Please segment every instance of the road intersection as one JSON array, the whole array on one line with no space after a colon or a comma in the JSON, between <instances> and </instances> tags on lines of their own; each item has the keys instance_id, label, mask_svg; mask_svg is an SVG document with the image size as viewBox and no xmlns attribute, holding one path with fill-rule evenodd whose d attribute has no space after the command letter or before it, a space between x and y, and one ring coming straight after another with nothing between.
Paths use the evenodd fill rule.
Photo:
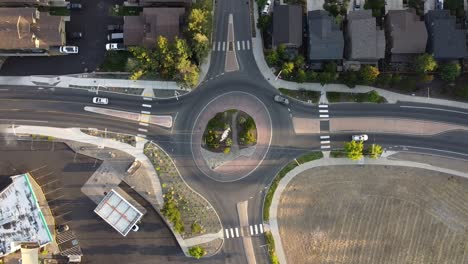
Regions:
<instances>
[{"instance_id":1,"label":"road intersection","mask_svg":"<svg viewBox=\"0 0 468 264\"><path fill-rule=\"evenodd\" d=\"M203 83L192 92L177 98L145 100L141 97L100 92L111 100L106 108L134 113L172 116L173 126L168 128L151 125L143 125L138 121L127 120L85 111L85 107L91 106L91 100L94 94L88 90L7 86L8 93L0 93L0 124L95 128L135 135L139 134L163 147L173 159L188 185L204 196L214 207L221 219L225 240L221 255L227 263L247 263L242 239L235 239L243 228L246 233L254 234L252 242L257 263L267 263L264 239L260 234L264 231L262 215L262 207L265 191L278 171L287 163L305 152L342 148L343 142L349 141L352 131L334 133L329 121L334 118L392 118L444 123L468 127L468 110L449 107L403 102L392 104L331 104L326 107L292 100L289 106L278 105L272 98L279 92L267 82L257 67L252 51L248 48L235 54L240 70L224 73L226 56L223 41L227 41L228 20L229 14L233 14L235 40L234 45L242 49L244 40L250 43L251 35L249 5L240 1L217 0L215 11L216 29L213 35L213 49L210 68ZM200 138L195 142L193 136L198 117L210 111L210 102L219 97L230 93L247 94L256 98L270 117L271 137L262 147L266 149L262 162L244 177L237 177L235 181L225 182L207 177L192 155L192 149L198 147ZM459 130L435 135L414 135L389 133L368 131L370 142L375 142L390 150L401 150L464 158L468 158L468 132ZM293 117L320 121L319 133L295 134ZM237 210L237 203L248 201L247 216L247 226L240 221ZM264 115L257 117L257 124L264 122ZM245 111L241 102L238 103L239 110Z\"/></svg>"}]
</instances>

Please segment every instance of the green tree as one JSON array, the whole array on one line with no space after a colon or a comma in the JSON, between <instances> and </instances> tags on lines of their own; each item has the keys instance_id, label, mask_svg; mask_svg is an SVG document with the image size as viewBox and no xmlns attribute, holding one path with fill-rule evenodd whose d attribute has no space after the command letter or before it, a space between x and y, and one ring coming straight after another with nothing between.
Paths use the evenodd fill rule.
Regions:
<instances>
[{"instance_id":1,"label":"green tree","mask_svg":"<svg viewBox=\"0 0 468 264\"><path fill-rule=\"evenodd\" d=\"M440 76L444 81L451 82L455 81L460 75L461 73L461 67L459 63L455 63L453 62L451 63L443 64L438 68L438 72Z\"/></svg>"},{"instance_id":2,"label":"green tree","mask_svg":"<svg viewBox=\"0 0 468 264\"><path fill-rule=\"evenodd\" d=\"M277 65L279 61L279 56L277 51L276 50L272 50L267 54L266 59L268 65L273 66Z\"/></svg>"},{"instance_id":3,"label":"green tree","mask_svg":"<svg viewBox=\"0 0 468 264\"><path fill-rule=\"evenodd\" d=\"M391 84L392 78L392 74L386 73L380 73L376 80L376 84L381 86L384 87L385 87Z\"/></svg>"},{"instance_id":4,"label":"green tree","mask_svg":"<svg viewBox=\"0 0 468 264\"><path fill-rule=\"evenodd\" d=\"M378 69L374 66L368 65L364 65L360 70L360 76L364 84L368 85L372 85L376 80L378 76L380 73Z\"/></svg>"},{"instance_id":5,"label":"green tree","mask_svg":"<svg viewBox=\"0 0 468 264\"><path fill-rule=\"evenodd\" d=\"M345 143L345 151L346 153L348 158L352 160L359 160L362 158L363 152L363 141L353 141L355 140L348 142Z\"/></svg>"},{"instance_id":6,"label":"green tree","mask_svg":"<svg viewBox=\"0 0 468 264\"><path fill-rule=\"evenodd\" d=\"M272 16L270 15L261 15L258 20L257 25L258 28L264 32L271 28L272 22Z\"/></svg>"},{"instance_id":7,"label":"green tree","mask_svg":"<svg viewBox=\"0 0 468 264\"><path fill-rule=\"evenodd\" d=\"M370 157L374 159L380 157L383 152L383 150L381 146L376 144L373 144L369 147L368 152Z\"/></svg>"},{"instance_id":8,"label":"green tree","mask_svg":"<svg viewBox=\"0 0 468 264\"><path fill-rule=\"evenodd\" d=\"M199 64L201 64L208 54L210 49L209 44L209 40L207 36L202 33L197 32L192 36L191 41L191 46L194 58Z\"/></svg>"},{"instance_id":9,"label":"green tree","mask_svg":"<svg viewBox=\"0 0 468 264\"><path fill-rule=\"evenodd\" d=\"M323 71L329 73L336 73L337 69L337 67L336 63L332 62L329 62L325 64L324 67Z\"/></svg>"},{"instance_id":10,"label":"green tree","mask_svg":"<svg viewBox=\"0 0 468 264\"><path fill-rule=\"evenodd\" d=\"M293 73L294 67L294 63L290 62L287 62L283 63L282 69L282 73L283 75L288 77Z\"/></svg>"},{"instance_id":11,"label":"green tree","mask_svg":"<svg viewBox=\"0 0 468 264\"><path fill-rule=\"evenodd\" d=\"M189 32L196 33L202 33L208 36L209 30L208 20L209 12L205 10L197 8L193 8L190 13L188 19L188 24L187 22Z\"/></svg>"},{"instance_id":12,"label":"green tree","mask_svg":"<svg viewBox=\"0 0 468 264\"><path fill-rule=\"evenodd\" d=\"M306 74L304 70L303 69L299 69L296 74L296 81L299 83L303 83L306 79Z\"/></svg>"},{"instance_id":13,"label":"green tree","mask_svg":"<svg viewBox=\"0 0 468 264\"><path fill-rule=\"evenodd\" d=\"M374 17L380 17L382 16L382 12L381 11L385 6L385 0L367 0L364 5L364 9L372 9L372 13Z\"/></svg>"},{"instance_id":14,"label":"green tree","mask_svg":"<svg viewBox=\"0 0 468 264\"><path fill-rule=\"evenodd\" d=\"M341 77L342 82L346 85L351 88L354 88L358 83L358 76L357 72L353 71L345 71L347 72L343 72L340 77Z\"/></svg>"},{"instance_id":15,"label":"green tree","mask_svg":"<svg viewBox=\"0 0 468 264\"><path fill-rule=\"evenodd\" d=\"M314 82L318 80L318 73L314 71L307 71L306 74L306 80L309 82Z\"/></svg>"},{"instance_id":16,"label":"green tree","mask_svg":"<svg viewBox=\"0 0 468 264\"><path fill-rule=\"evenodd\" d=\"M153 53L154 58L156 62L159 67L159 72L163 78L172 78L175 73L175 63L173 53L170 46L168 39L162 36L159 36L156 43L156 46Z\"/></svg>"},{"instance_id":17,"label":"green tree","mask_svg":"<svg viewBox=\"0 0 468 264\"><path fill-rule=\"evenodd\" d=\"M320 72L322 73L318 73L318 80L323 87L326 83L327 84L334 82L336 79L336 73L332 72Z\"/></svg>"},{"instance_id":18,"label":"green tree","mask_svg":"<svg viewBox=\"0 0 468 264\"><path fill-rule=\"evenodd\" d=\"M437 64L432 55L428 54L423 54L416 57L413 63L414 68L417 74L426 74L427 72L431 72L435 70L437 66Z\"/></svg>"},{"instance_id":19,"label":"green tree","mask_svg":"<svg viewBox=\"0 0 468 264\"><path fill-rule=\"evenodd\" d=\"M138 70L134 72L133 72L131 76L130 75L130 80L137 80L139 79L144 75L145 71L143 70Z\"/></svg>"},{"instance_id":20,"label":"green tree","mask_svg":"<svg viewBox=\"0 0 468 264\"><path fill-rule=\"evenodd\" d=\"M177 66L178 74L178 80L180 84L184 87L188 88L192 88L196 86L198 84L199 76L199 70L197 66L187 59L183 57L179 62Z\"/></svg>"},{"instance_id":21,"label":"green tree","mask_svg":"<svg viewBox=\"0 0 468 264\"><path fill-rule=\"evenodd\" d=\"M203 247L199 246L196 246L189 248L189 252L190 256L195 257L193 258L199 259L205 255L206 254L206 250Z\"/></svg>"},{"instance_id":22,"label":"green tree","mask_svg":"<svg viewBox=\"0 0 468 264\"><path fill-rule=\"evenodd\" d=\"M278 58L281 60L287 60L288 58L288 56L286 52L286 45L284 44L280 44L280 46L279 44L277 48Z\"/></svg>"},{"instance_id":23,"label":"green tree","mask_svg":"<svg viewBox=\"0 0 468 264\"><path fill-rule=\"evenodd\" d=\"M297 55L294 61L294 65L296 69L300 69L304 67L305 65L305 59L302 55L298 55L298 57Z\"/></svg>"},{"instance_id":24,"label":"green tree","mask_svg":"<svg viewBox=\"0 0 468 264\"><path fill-rule=\"evenodd\" d=\"M371 91L367 94L368 100L370 102L376 103L380 103L381 102L381 98L377 91L373 90Z\"/></svg>"},{"instance_id":25,"label":"green tree","mask_svg":"<svg viewBox=\"0 0 468 264\"><path fill-rule=\"evenodd\" d=\"M227 138L225 142L225 144L227 147L231 147L233 143L232 139L231 138Z\"/></svg>"}]
</instances>

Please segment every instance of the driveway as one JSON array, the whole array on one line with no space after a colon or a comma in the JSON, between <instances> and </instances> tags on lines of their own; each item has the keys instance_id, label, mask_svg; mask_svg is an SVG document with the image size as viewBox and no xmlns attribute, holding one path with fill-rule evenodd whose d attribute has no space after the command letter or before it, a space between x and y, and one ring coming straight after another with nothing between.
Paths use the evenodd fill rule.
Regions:
<instances>
[{"instance_id":1,"label":"driveway","mask_svg":"<svg viewBox=\"0 0 468 264\"><path fill-rule=\"evenodd\" d=\"M385 12L388 13L389 10L403 10L403 0L386 0L385 8Z\"/></svg>"},{"instance_id":2,"label":"driveway","mask_svg":"<svg viewBox=\"0 0 468 264\"><path fill-rule=\"evenodd\" d=\"M307 0L307 11L318 10L323 10L324 0Z\"/></svg>"},{"instance_id":3,"label":"driveway","mask_svg":"<svg viewBox=\"0 0 468 264\"><path fill-rule=\"evenodd\" d=\"M122 24L124 18L108 16L109 10L113 5L122 4L123 0L100 0L96 1L90 0L83 0L79 1L83 6L83 9L79 11L72 11L71 14L70 22L66 22L66 32L83 32L83 38L79 40L73 40L67 41L67 45L79 46L79 54L47 57L11 57L7 59L0 70L0 75L12 76L21 75L55 75L91 72L95 70L104 60L107 29L107 25L112 24Z\"/></svg>"}]
</instances>

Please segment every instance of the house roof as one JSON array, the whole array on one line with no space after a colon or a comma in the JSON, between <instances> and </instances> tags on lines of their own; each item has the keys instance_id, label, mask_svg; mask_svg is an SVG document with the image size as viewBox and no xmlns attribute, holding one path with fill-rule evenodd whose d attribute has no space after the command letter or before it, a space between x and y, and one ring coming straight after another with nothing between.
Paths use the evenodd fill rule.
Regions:
<instances>
[{"instance_id":1,"label":"house roof","mask_svg":"<svg viewBox=\"0 0 468 264\"><path fill-rule=\"evenodd\" d=\"M386 19L387 27L391 41L391 54L410 54L425 53L428 35L424 21L421 21L414 9L409 9L407 10L390 10L387 15Z\"/></svg>"},{"instance_id":2,"label":"house roof","mask_svg":"<svg viewBox=\"0 0 468 264\"><path fill-rule=\"evenodd\" d=\"M0 0L0 4L6 3L7 4L14 4L12 3L19 4L24 4L22 3L30 4L34 4L39 3L37 4L43 3L41 4L46 4L50 1L48 0Z\"/></svg>"},{"instance_id":3,"label":"house roof","mask_svg":"<svg viewBox=\"0 0 468 264\"><path fill-rule=\"evenodd\" d=\"M343 33L328 12L322 10L308 11L309 39L309 60L321 60L342 59L343 57L344 42Z\"/></svg>"},{"instance_id":4,"label":"house roof","mask_svg":"<svg viewBox=\"0 0 468 264\"><path fill-rule=\"evenodd\" d=\"M448 10L430 10L425 16L426 25L429 35L428 48L428 52L433 54L435 59L455 59L465 57L467 54L466 40L465 31L456 27L456 20L454 16L451 16Z\"/></svg>"},{"instance_id":5,"label":"house roof","mask_svg":"<svg viewBox=\"0 0 468 264\"><path fill-rule=\"evenodd\" d=\"M61 33L61 24L64 19L60 16L52 16L45 12L38 12L36 8L0 8L0 49L46 49L52 46L59 46L63 44Z\"/></svg>"},{"instance_id":6,"label":"house roof","mask_svg":"<svg viewBox=\"0 0 468 264\"><path fill-rule=\"evenodd\" d=\"M180 19L185 13L185 8L176 8L157 7L153 8L144 8L140 15L141 16L124 16L124 45L139 45L147 47L151 47L154 46L159 36L164 36L170 41L179 35Z\"/></svg>"},{"instance_id":7,"label":"house roof","mask_svg":"<svg viewBox=\"0 0 468 264\"><path fill-rule=\"evenodd\" d=\"M273 20L273 44L276 46L280 44L285 44L291 46L300 47L302 44L302 7L298 5L280 5L274 7Z\"/></svg>"},{"instance_id":8,"label":"house roof","mask_svg":"<svg viewBox=\"0 0 468 264\"><path fill-rule=\"evenodd\" d=\"M348 14L347 37L349 39L348 46L348 56L350 60L377 60L385 57L385 36L383 30L377 30L376 21L372 14L372 10L360 10L358 11L352 11Z\"/></svg>"}]
</instances>

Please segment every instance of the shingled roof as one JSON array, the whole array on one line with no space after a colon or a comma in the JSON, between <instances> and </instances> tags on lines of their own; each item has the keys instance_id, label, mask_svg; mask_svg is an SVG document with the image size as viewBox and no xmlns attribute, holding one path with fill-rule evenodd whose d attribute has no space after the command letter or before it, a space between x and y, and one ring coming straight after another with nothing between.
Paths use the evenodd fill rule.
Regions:
<instances>
[{"instance_id":1,"label":"shingled roof","mask_svg":"<svg viewBox=\"0 0 468 264\"><path fill-rule=\"evenodd\" d=\"M328 12L323 10L308 11L309 40L309 60L330 60L341 59L343 58L344 40L343 33Z\"/></svg>"},{"instance_id":2,"label":"shingled roof","mask_svg":"<svg viewBox=\"0 0 468 264\"><path fill-rule=\"evenodd\" d=\"M0 49L8 50L9 49L47 49L51 46L59 46L65 43L61 33L65 31L63 18L60 16L52 16L45 12L38 12L36 8L0 8Z\"/></svg>"},{"instance_id":3,"label":"shingled roof","mask_svg":"<svg viewBox=\"0 0 468 264\"><path fill-rule=\"evenodd\" d=\"M386 19L386 23L389 35L390 50L392 54L416 54L425 52L428 36L424 21L421 21L414 9L410 9L406 10L390 10L387 15Z\"/></svg>"},{"instance_id":4,"label":"shingled roof","mask_svg":"<svg viewBox=\"0 0 468 264\"><path fill-rule=\"evenodd\" d=\"M378 30L376 24L376 20L372 15L372 10L360 10L358 11L353 11L348 14L347 35L347 48L346 52L349 60L371 61L381 59L385 57L385 36L383 30Z\"/></svg>"},{"instance_id":5,"label":"shingled roof","mask_svg":"<svg viewBox=\"0 0 468 264\"><path fill-rule=\"evenodd\" d=\"M458 59L467 56L466 37L464 30L456 28L456 18L450 15L449 10L430 10L425 16L426 27L429 34L429 39L427 47L428 52L433 54L434 58L439 59Z\"/></svg>"},{"instance_id":6,"label":"shingled roof","mask_svg":"<svg viewBox=\"0 0 468 264\"><path fill-rule=\"evenodd\" d=\"M282 44L293 47L300 47L302 44L302 7L298 5L280 5L274 7L273 20L273 44L276 46Z\"/></svg>"},{"instance_id":7,"label":"shingled roof","mask_svg":"<svg viewBox=\"0 0 468 264\"><path fill-rule=\"evenodd\" d=\"M171 42L175 37L179 36L180 18L185 14L185 8L176 8L156 7L154 8L144 8L140 15L141 16L124 16L124 44L127 45L143 46L149 48L154 46L159 36L164 36Z\"/></svg>"}]
</instances>

